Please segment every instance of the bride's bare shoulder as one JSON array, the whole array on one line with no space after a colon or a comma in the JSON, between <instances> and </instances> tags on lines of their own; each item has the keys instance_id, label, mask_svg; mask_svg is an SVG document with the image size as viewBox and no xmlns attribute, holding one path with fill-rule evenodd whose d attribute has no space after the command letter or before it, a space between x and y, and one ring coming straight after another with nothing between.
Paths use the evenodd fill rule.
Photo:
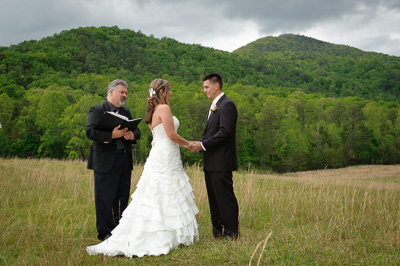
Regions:
<instances>
[{"instance_id":1,"label":"bride's bare shoulder","mask_svg":"<svg viewBox=\"0 0 400 266\"><path fill-rule=\"evenodd\" d=\"M165 110L169 109L170 111L170 109L169 105L165 104L160 104L158 105L156 110Z\"/></svg>"},{"instance_id":2,"label":"bride's bare shoulder","mask_svg":"<svg viewBox=\"0 0 400 266\"><path fill-rule=\"evenodd\" d=\"M169 105L165 104L159 104L156 109L154 113L156 117L157 116L163 116L169 113L171 113L171 109L170 109Z\"/></svg>"}]
</instances>

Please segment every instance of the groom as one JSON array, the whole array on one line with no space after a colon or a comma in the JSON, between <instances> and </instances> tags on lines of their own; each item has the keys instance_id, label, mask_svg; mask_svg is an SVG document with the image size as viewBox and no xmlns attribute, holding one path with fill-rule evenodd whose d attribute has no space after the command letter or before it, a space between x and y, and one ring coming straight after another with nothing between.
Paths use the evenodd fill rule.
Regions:
<instances>
[{"instance_id":1,"label":"groom","mask_svg":"<svg viewBox=\"0 0 400 266\"><path fill-rule=\"evenodd\" d=\"M222 79L220 75L216 74L211 74L203 78L203 85L204 91L209 99L213 100L212 104L206 118L204 134L200 141L191 143L190 148L193 152L203 151L205 178L209 202L211 217L213 228L213 234L215 238L228 237L233 239L237 239L239 235L238 221L239 207L234 193L232 175L232 171L237 170L236 146L236 133L237 111L235 104L222 92Z\"/></svg>"}]
</instances>

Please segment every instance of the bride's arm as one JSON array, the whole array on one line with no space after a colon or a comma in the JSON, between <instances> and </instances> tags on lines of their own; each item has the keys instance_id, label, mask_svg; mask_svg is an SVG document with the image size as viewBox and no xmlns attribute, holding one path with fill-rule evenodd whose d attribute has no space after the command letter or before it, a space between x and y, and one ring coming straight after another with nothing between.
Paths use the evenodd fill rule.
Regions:
<instances>
[{"instance_id":1,"label":"bride's arm","mask_svg":"<svg viewBox=\"0 0 400 266\"><path fill-rule=\"evenodd\" d=\"M160 116L160 118L166 133L169 139L178 144L182 147L186 147L186 148L190 147L190 142L181 137L180 135L175 132L174 124L172 115L171 110L169 106L165 104L161 104L157 109L158 112Z\"/></svg>"}]
</instances>

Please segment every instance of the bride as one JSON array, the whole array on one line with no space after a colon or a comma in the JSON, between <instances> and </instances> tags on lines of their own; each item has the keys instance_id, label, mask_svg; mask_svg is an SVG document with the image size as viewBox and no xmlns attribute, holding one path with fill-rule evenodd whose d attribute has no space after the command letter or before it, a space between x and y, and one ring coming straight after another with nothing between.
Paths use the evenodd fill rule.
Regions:
<instances>
[{"instance_id":1,"label":"bride","mask_svg":"<svg viewBox=\"0 0 400 266\"><path fill-rule=\"evenodd\" d=\"M179 146L189 148L191 143L176 133L179 126L179 120L172 115L169 104L171 93L171 85L168 81L159 78L152 81L150 85L150 96L147 101L146 116L146 122L151 130L153 135L152 147L144 167L143 172L129 205L125 210L117 227L113 230L110 238L96 245L87 247L87 252L91 255L103 254L109 256L123 255L127 257L150 255L156 256L168 253L180 245L189 245L199 238L198 225L195 216L198 212L189 178L183 168L181 160Z\"/></svg>"}]
</instances>

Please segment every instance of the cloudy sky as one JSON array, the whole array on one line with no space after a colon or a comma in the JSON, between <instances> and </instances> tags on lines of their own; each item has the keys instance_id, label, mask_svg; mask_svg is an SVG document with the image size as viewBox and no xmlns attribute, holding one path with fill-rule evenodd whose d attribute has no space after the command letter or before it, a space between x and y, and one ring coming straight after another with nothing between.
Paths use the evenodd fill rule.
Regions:
<instances>
[{"instance_id":1,"label":"cloudy sky","mask_svg":"<svg viewBox=\"0 0 400 266\"><path fill-rule=\"evenodd\" d=\"M400 0L256 0L92 0L0 0L0 46L7 46L31 39L37 40L69 29L88 26L117 26L121 29L130 29L159 38L166 37L172 38L184 43L197 44L226 51L231 51L263 37L291 33L303 35L336 44L344 44L364 50L400 56Z\"/></svg>"}]
</instances>

